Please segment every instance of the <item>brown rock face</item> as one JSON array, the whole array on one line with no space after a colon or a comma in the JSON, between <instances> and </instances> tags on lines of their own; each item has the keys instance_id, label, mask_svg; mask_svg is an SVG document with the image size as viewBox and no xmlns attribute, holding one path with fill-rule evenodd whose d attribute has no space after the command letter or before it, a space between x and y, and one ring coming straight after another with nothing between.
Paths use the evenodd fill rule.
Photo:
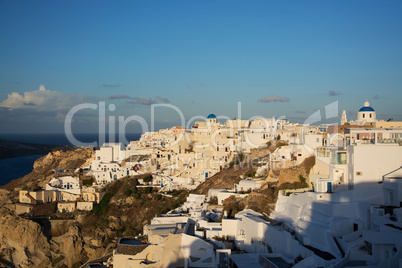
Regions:
<instances>
[{"instance_id":1,"label":"brown rock face","mask_svg":"<svg viewBox=\"0 0 402 268\"><path fill-rule=\"evenodd\" d=\"M47 267L50 263L50 245L43 233L40 225L34 222L17 216L6 208L2 207L0 210L0 241L1 259L18 267Z\"/></svg>"},{"instance_id":2,"label":"brown rock face","mask_svg":"<svg viewBox=\"0 0 402 268\"><path fill-rule=\"evenodd\" d=\"M230 170L225 170L218 173L211 177L206 179L206 181L199 185L194 191L194 193L201 194L207 194L209 189L213 189L222 188L232 189L233 188L235 183L239 183L241 179L240 175L241 176L247 173L243 170L238 169L240 170L228 169Z\"/></svg>"},{"instance_id":3,"label":"brown rock face","mask_svg":"<svg viewBox=\"0 0 402 268\"><path fill-rule=\"evenodd\" d=\"M63 252L69 258L66 258L64 262L68 267L72 267L73 264L82 260L81 255L83 249L83 245L81 239L78 237L69 235L65 235L57 238L56 240L60 242L60 252Z\"/></svg>"},{"instance_id":4,"label":"brown rock face","mask_svg":"<svg viewBox=\"0 0 402 268\"><path fill-rule=\"evenodd\" d=\"M306 182L308 185L308 179L310 171L310 169L314 166L315 162L315 158L316 157L312 156L307 158L303 161L303 163L298 166L290 168L280 170L279 177L278 185L280 185L284 183L291 183L300 182L300 175L307 179Z\"/></svg>"}]
</instances>

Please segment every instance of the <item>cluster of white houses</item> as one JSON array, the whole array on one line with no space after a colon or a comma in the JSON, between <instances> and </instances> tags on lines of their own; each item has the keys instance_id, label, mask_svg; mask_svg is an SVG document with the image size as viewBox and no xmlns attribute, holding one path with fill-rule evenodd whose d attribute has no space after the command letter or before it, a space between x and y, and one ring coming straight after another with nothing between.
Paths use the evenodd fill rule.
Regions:
<instances>
[{"instance_id":1,"label":"cluster of white houses","mask_svg":"<svg viewBox=\"0 0 402 268\"><path fill-rule=\"evenodd\" d=\"M197 121L191 129L186 129L179 127L144 133L138 141L133 141L124 149L120 143L106 143L96 153L96 159L92 161L90 174L96 179L97 184L103 185L126 176L144 173L153 173L154 177L152 184L159 187L163 190L170 190L179 188L194 189L207 178L213 175L226 167L240 154L250 153L251 149L265 147L271 142L279 138L289 144L276 149L264 162L265 168L284 168L300 164L308 156L315 155L319 162L315 167L310 178L316 189L323 191L331 190L341 184L349 184L349 188L365 180L367 176L379 176L394 166L399 159L395 157L384 163L379 163L376 159L385 161L383 155L398 154L402 122L390 122L376 119L376 113L367 101L359 111L357 120L347 122L345 111L341 117L345 127L341 132L335 126L327 125L314 126L298 124L272 118L258 118L250 120L243 120L237 119L227 120L225 124L218 122L215 115L210 114L205 121ZM352 168L359 169L370 161L377 165L367 164L374 169L376 165L378 170L376 174L362 170L355 171L361 175L354 181L350 180L356 176L351 176ZM374 158L366 159L364 150L376 151ZM360 147L359 145L371 145L368 147Z\"/></svg>"},{"instance_id":2,"label":"cluster of white houses","mask_svg":"<svg viewBox=\"0 0 402 268\"><path fill-rule=\"evenodd\" d=\"M234 218L228 218L225 211L221 222L210 221L221 212L209 210L204 195L190 195L182 207L166 214L155 217L150 224L144 226L144 233L147 237L147 244L130 239L122 238L113 254L113 264L118 267L356 267L360 266L377 267L400 267L402 260L402 167L380 178L381 183L373 183L357 189L328 193L309 192L293 194L287 196L280 194L275 210L268 218L261 214L247 209L236 214Z\"/></svg>"},{"instance_id":3,"label":"cluster of white houses","mask_svg":"<svg viewBox=\"0 0 402 268\"><path fill-rule=\"evenodd\" d=\"M98 185L104 185L111 182L129 175L134 175L146 173L153 173L153 186L157 186L164 190L169 190L181 188L193 189L208 178L225 168L239 155L250 153L251 149L265 147L279 136L285 141L296 140L297 134L306 131L303 142L309 146L314 147L322 144L324 135L323 128L308 126L304 126L272 118L259 118L251 120L243 120L237 119L227 120L225 124L218 122L215 115L210 114L205 121L197 121L190 130L179 127L168 129L162 129L157 132L145 132L138 141L133 141L124 149L120 143L105 143L96 153L96 158L92 161L89 175L93 175ZM270 165L283 166L286 161L301 163L305 157L312 153L304 146L291 145L271 155L271 159L265 161L266 168Z\"/></svg>"},{"instance_id":4,"label":"cluster of white houses","mask_svg":"<svg viewBox=\"0 0 402 268\"><path fill-rule=\"evenodd\" d=\"M19 213L30 212L32 209L32 205L42 204L46 203L57 202L57 210L60 212L72 212L76 210L82 210L89 211L93 209L93 205L100 202L105 193L102 186L97 185L87 186L80 186L80 182L78 178L69 176L62 177L54 178L47 184L45 189L37 190L19 190L19 200L20 204L17 205L17 212Z\"/></svg>"},{"instance_id":5,"label":"cluster of white houses","mask_svg":"<svg viewBox=\"0 0 402 268\"><path fill-rule=\"evenodd\" d=\"M132 141L125 149L118 143L105 144L97 152L90 166L90 173L98 185L80 188L78 180L54 179L41 191L20 191L20 202L25 203L58 201L59 210L90 209L90 202L98 202L102 197L101 186L129 175L152 173L151 187L160 187L161 191L176 189L194 189L207 178L227 167L238 155L251 153L251 149L264 147L280 137L287 145L278 146L268 159L261 159L255 177L243 179L231 189L210 189L207 198L203 195L190 195L184 205L176 210L154 218L149 225L144 226L144 234L149 238L145 244L132 239L121 239L113 255L113 260L115 267L243 267L337 267L366 265L373 267L402 267L402 122L377 120L374 110L367 101L358 112L357 120L348 122L344 111L341 126L322 125L318 126L294 124L281 120L262 118L250 120L227 120L225 124L218 123L216 115L210 114L205 121L198 121L190 130L179 127L144 133L138 141ZM218 210L210 210L207 203L211 197L217 197L219 206L229 196L246 197L248 190L258 189L268 181L266 170L284 168L300 164L307 156L315 156L315 165L311 168L308 183L311 191L284 195L280 191L275 210L269 218L251 210L243 210L230 219ZM222 222L216 221L221 216Z\"/></svg>"},{"instance_id":6,"label":"cluster of white houses","mask_svg":"<svg viewBox=\"0 0 402 268\"><path fill-rule=\"evenodd\" d=\"M275 210L269 218L251 210L245 210L236 214L234 218L228 218L219 211L209 209L206 203L211 197L218 196L218 204L231 195L242 197L241 190L259 188L262 184L261 180L249 178L241 181L231 189L210 189L208 196L190 195L183 207L154 218L149 225L144 226L144 233L148 238L147 243L137 245L129 239L121 239L113 255L113 263L119 267L166 267L170 266L191 267L353 267L361 266L378 267L402 267L402 122L377 120L374 110L367 101L359 111L357 120L348 123L344 112L342 118L343 127L294 125L283 123L279 129L276 124L269 140L279 135L289 144L275 150L267 161L267 167L278 168L299 164L308 156L315 155L316 165L311 169L309 179L310 191L284 195L280 191ZM227 148L228 156L239 151L247 152L251 147L240 145L247 133L255 134L249 129L251 123L243 123L236 133L238 138L235 151L232 147ZM152 143L155 136L167 134L155 133L144 137L139 143L134 143L130 146L143 146L159 144L163 148L164 141ZM166 156L160 150L156 159L162 167ZM222 160L218 154L203 152L205 155ZM207 145L201 133L198 141ZM191 136L194 130L181 132ZM201 152L194 146L189 152ZM226 152L225 146L219 146L219 150ZM223 217L221 222L213 221L219 217ZM196 128L202 128L204 124L196 124ZM158 168L161 174L166 169ZM167 169L178 168L167 165Z\"/></svg>"}]
</instances>

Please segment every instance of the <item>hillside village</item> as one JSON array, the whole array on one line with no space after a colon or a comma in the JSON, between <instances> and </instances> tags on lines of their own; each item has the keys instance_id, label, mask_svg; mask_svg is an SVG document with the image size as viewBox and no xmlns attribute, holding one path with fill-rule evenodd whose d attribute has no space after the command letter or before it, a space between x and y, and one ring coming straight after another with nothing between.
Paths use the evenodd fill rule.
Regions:
<instances>
[{"instance_id":1,"label":"hillside village","mask_svg":"<svg viewBox=\"0 0 402 268\"><path fill-rule=\"evenodd\" d=\"M14 189L19 192L15 212L20 215L29 215L38 204L56 204L56 211L60 214L77 211L90 211L108 201L108 187L116 182L137 178L131 196L136 190L155 192L166 198L179 191L191 192L182 204L166 213L156 215L149 223L144 225L141 235L119 238L114 250L100 259L89 261L88 267L108 266L119 267L221 267L322 267L399 267L402 261L402 122L377 120L375 110L366 102L358 112L356 120L347 121L346 112L342 113L341 125L314 125L293 123L272 118L259 118L251 120L232 119L220 124L214 114L208 115L205 121L197 121L191 129L179 127L144 133L138 141L132 141L125 147L119 143L105 143L83 164L73 170L55 170L39 189ZM259 212L251 208L249 200L265 193L277 193L270 208L267 201ZM230 171L236 174L222 186L216 183L220 175ZM241 175L235 170L250 170Z\"/></svg>"}]
</instances>

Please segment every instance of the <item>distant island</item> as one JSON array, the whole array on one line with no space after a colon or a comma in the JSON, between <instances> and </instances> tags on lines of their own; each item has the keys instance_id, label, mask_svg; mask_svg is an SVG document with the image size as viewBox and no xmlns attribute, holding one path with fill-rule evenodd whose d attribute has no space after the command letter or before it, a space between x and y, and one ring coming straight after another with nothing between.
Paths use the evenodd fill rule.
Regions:
<instances>
[{"instance_id":1,"label":"distant island","mask_svg":"<svg viewBox=\"0 0 402 268\"><path fill-rule=\"evenodd\" d=\"M24 156L35 155L46 154L52 151L65 150L70 150L76 147L73 146L61 145L32 144L28 143L17 142L1 139L0 140L0 159L10 158Z\"/></svg>"}]
</instances>

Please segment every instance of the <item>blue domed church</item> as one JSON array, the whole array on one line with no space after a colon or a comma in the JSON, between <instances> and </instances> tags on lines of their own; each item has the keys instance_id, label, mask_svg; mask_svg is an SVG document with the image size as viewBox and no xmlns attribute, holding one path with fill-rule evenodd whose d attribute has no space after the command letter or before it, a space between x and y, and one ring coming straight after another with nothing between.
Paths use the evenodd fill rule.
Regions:
<instances>
[{"instance_id":1,"label":"blue domed church","mask_svg":"<svg viewBox=\"0 0 402 268\"><path fill-rule=\"evenodd\" d=\"M215 123L217 122L217 118L215 114L209 114L207 117L207 122L211 123Z\"/></svg>"},{"instance_id":2,"label":"blue domed church","mask_svg":"<svg viewBox=\"0 0 402 268\"><path fill-rule=\"evenodd\" d=\"M357 114L357 120L348 122L352 125L357 125L361 126L368 125L373 125L374 122L377 122L375 110L371 107L369 102L366 100L363 107L360 108ZM341 123L342 125L347 122L346 115L346 111L343 111L342 116Z\"/></svg>"},{"instance_id":3,"label":"blue domed church","mask_svg":"<svg viewBox=\"0 0 402 268\"><path fill-rule=\"evenodd\" d=\"M364 106L358 111L357 120L357 121L362 122L365 124L367 122L376 122L376 114L375 110L371 107L369 102L367 100L364 104Z\"/></svg>"}]
</instances>

